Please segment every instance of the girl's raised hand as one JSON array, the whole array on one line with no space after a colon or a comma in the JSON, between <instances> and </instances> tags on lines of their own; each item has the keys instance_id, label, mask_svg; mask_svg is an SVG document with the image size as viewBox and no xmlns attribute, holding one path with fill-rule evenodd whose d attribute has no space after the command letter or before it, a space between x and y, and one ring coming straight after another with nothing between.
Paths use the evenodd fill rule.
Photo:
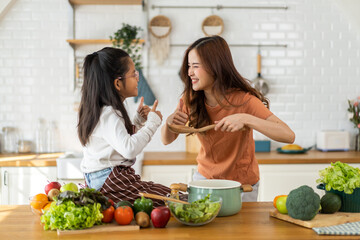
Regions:
<instances>
[{"instance_id":1,"label":"girl's raised hand","mask_svg":"<svg viewBox=\"0 0 360 240\"><path fill-rule=\"evenodd\" d=\"M155 101L151 110L151 112L155 112L161 119L162 121L162 116L161 112L156 110L158 104L158 100L155 100Z\"/></svg>"},{"instance_id":2,"label":"girl's raised hand","mask_svg":"<svg viewBox=\"0 0 360 240\"><path fill-rule=\"evenodd\" d=\"M146 120L147 120L148 113L150 112L150 107L146 105L145 106L143 105L144 101L144 97L141 97L140 100L139 107L138 105L137 111L141 116L143 118Z\"/></svg>"},{"instance_id":3,"label":"girl's raised hand","mask_svg":"<svg viewBox=\"0 0 360 240\"><path fill-rule=\"evenodd\" d=\"M169 124L181 125L185 125L187 123L188 119L188 115L186 113L182 112L182 109L184 104L182 99L181 98L178 107L173 114L172 114L168 117L167 122Z\"/></svg>"},{"instance_id":4,"label":"girl's raised hand","mask_svg":"<svg viewBox=\"0 0 360 240\"><path fill-rule=\"evenodd\" d=\"M216 125L214 129L216 131L220 129L221 131L232 132L240 131L245 130L247 128L245 124L246 114L234 114L225 117L219 121L216 121L214 122Z\"/></svg>"}]
</instances>

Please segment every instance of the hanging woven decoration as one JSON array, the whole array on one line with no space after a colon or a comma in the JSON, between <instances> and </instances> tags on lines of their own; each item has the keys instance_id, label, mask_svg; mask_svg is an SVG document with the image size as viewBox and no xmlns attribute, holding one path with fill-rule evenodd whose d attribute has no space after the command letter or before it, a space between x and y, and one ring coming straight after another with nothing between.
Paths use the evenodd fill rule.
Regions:
<instances>
[{"instance_id":1,"label":"hanging woven decoration","mask_svg":"<svg viewBox=\"0 0 360 240\"><path fill-rule=\"evenodd\" d=\"M154 54L157 61L160 66L168 56L170 48L170 40L169 36L172 28L170 19L167 17L163 15L159 15L152 18L149 24L150 38L151 48L151 52Z\"/></svg>"},{"instance_id":2,"label":"hanging woven decoration","mask_svg":"<svg viewBox=\"0 0 360 240\"><path fill-rule=\"evenodd\" d=\"M211 15L204 19L203 23L202 24L202 29L203 33L207 36L217 35L221 35L223 31L224 27L223 19L216 15Z\"/></svg>"}]
</instances>

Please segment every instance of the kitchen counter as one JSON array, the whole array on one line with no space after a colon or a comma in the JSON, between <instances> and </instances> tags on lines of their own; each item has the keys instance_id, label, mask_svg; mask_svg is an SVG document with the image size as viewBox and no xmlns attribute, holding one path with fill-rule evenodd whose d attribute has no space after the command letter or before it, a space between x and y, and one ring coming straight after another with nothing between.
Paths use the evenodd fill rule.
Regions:
<instances>
[{"instance_id":1,"label":"kitchen counter","mask_svg":"<svg viewBox=\"0 0 360 240\"><path fill-rule=\"evenodd\" d=\"M360 163L360 152L351 151L347 152L323 152L312 150L303 154L282 154L275 151L255 154L259 164L319 164L324 163L326 164L340 160L346 163ZM30 153L28 154L0 154L0 167L37 167L56 166L56 159L64 153L48 153L40 154ZM144 155L143 165L196 165L196 153L180 152L145 152Z\"/></svg>"},{"instance_id":2,"label":"kitchen counter","mask_svg":"<svg viewBox=\"0 0 360 240\"><path fill-rule=\"evenodd\" d=\"M285 154L279 153L275 151L267 152L259 152L255 153L256 158L259 164L311 164L328 163L335 162L340 160L347 163L360 163L360 152L351 151L347 152L323 152L315 150L311 150L306 153L300 154ZM197 153L179 152L145 152L144 156L143 165L197 165L196 159Z\"/></svg>"},{"instance_id":3,"label":"kitchen counter","mask_svg":"<svg viewBox=\"0 0 360 240\"><path fill-rule=\"evenodd\" d=\"M64 154L65 153L40 153L42 154L32 153L17 154L13 153L15 154L0 154L0 167L45 167L56 166L56 159L60 156Z\"/></svg>"},{"instance_id":4,"label":"kitchen counter","mask_svg":"<svg viewBox=\"0 0 360 240\"><path fill-rule=\"evenodd\" d=\"M324 236L318 235L311 229L306 228L277 219L273 218L269 216L269 211L274 210L271 202L253 202L251 203L243 203L243 207L239 214L227 217L219 217L209 224L198 227L185 226L171 218L166 228L155 228L151 227L134 231L114 232L77 235L69 235L61 236L60 239L115 239L119 238L124 239L145 239L149 240L176 239L273 239L281 240L296 239L359 239L359 236ZM39 216L33 214L28 205L0 205L0 239L49 239L58 239L56 231L44 231L41 225Z\"/></svg>"}]
</instances>

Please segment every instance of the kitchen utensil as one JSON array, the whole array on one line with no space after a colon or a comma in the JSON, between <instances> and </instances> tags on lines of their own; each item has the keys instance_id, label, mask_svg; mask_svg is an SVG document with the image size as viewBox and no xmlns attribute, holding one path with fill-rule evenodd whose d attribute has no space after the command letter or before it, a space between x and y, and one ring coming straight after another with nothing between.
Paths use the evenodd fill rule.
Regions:
<instances>
[{"instance_id":1,"label":"kitchen utensil","mask_svg":"<svg viewBox=\"0 0 360 240\"><path fill-rule=\"evenodd\" d=\"M282 214L277 211L278 210L274 210L269 213L271 217L277 218L288 222L302 226L307 228L322 227L342 224L350 222L355 222L360 221L360 213L353 213L337 212L333 214L317 214L313 219L309 221L305 221L297 219L295 219L286 214Z\"/></svg>"},{"instance_id":2,"label":"kitchen utensil","mask_svg":"<svg viewBox=\"0 0 360 240\"><path fill-rule=\"evenodd\" d=\"M114 232L129 231L140 230L140 228L138 224L137 226L134 219L129 225L119 225L115 220L111 223L109 223L101 225L96 225L90 228L85 229L73 230L57 230L57 235L60 236L68 235L83 234L90 234Z\"/></svg>"},{"instance_id":3,"label":"kitchen utensil","mask_svg":"<svg viewBox=\"0 0 360 240\"><path fill-rule=\"evenodd\" d=\"M263 78L261 74L261 55L260 48L258 48L257 61L257 77L253 80L253 84L255 88L256 89L261 92L264 96L269 92L269 86L268 81Z\"/></svg>"},{"instance_id":4,"label":"kitchen utensil","mask_svg":"<svg viewBox=\"0 0 360 240\"><path fill-rule=\"evenodd\" d=\"M251 192L252 190L251 185L242 185L238 182L230 180L216 179L208 179L210 180L205 180L191 181L188 185L182 184L173 184L169 187L172 189L172 195L174 195L176 191L186 191L189 193L188 198L189 203L203 198L209 194L218 196L222 198L222 207L218 215L219 216L228 216L233 215L239 212L242 206L241 193L244 192Z\"/></svg>"},{"instance_id":5,"label":"kitchen utensil","mask_svg":"<svg viewBox=\"0 0 360 240\"><path fill-rule=\"evenodd\" d=\"M305 153L311 149L312 147L313 146L299 150L284 150L280 148L277 148L277 152L287 154L298 154Z\"/></svg>"},{"instance_id":6,"label":"kitchen utensil","mask_svg":"<svg viewBox=\"0 0 360 240\"><path fill-rule=\"evenodd\" d=\"M182 201L178 199L166 197L160 195L152 194L147 193L139 192L139 195L149 198L157 199L166 201L170 201L184 204L191 204L188 202Z\"/></svg>"},{"instance_id":7,"label":"kitchen utensil","mask_svg":"<svg viewBox=\"0 0 360 240\"><path fill-rule=\"evenodd\" d=\"M356 188L352 194L347 194L342 191L340 191L332 189L329 191L326 190L325 188L325 184L321 183L322 184L317 185L317 188L321 190L325 190L325 192L330 192L334 193L340 196L342 204L341 205L340 212L345 212L360 213L360 188ZM358 220L359 222L360 220L360 219Z\"/></svg>"},{"instance_id":8,"label":"kitchen utensil","mask_svg":"<svg viewBox=\"0 0 360 240\"><path fill-rule=\"evenodd\" d=\"M193 133L204 132L213 129L215 126L215 124L214 124L199 128L195 128L187 126L182 125L168 124L169 129L172 131L172 132L181 134L182 133Z\"/></svg>"},{"instance_id":9,"label":"kitchen utensil","mask_svg":"<svg viewBox=\"0 0 360 240\"><path fill-rule=\"evenodd\" d=\"M204 203L199 204L193 203L190 205L184 205L184 204L171 201L167 201L167 205L169 208L171 213L175 219L183 224L191 226L199 226L207 224L214 220L220 211L222 204L222 199L218 196L214 195L210 195L210 199L211 203L205 203L205 209L204 207ZM200 214L192 215L195 209L205 214L201 218Z\"/></svg>"}]
</instances>

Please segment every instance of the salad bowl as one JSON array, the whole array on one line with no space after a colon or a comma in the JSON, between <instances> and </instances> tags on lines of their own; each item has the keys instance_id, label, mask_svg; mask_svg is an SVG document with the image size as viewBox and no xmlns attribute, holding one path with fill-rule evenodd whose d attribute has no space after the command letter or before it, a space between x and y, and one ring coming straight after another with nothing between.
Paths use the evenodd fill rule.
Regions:
<instances>
[{"instance_id":1,"label":"salad bowl","mask_svg":"<svg viewBox=\"0 0 360 240\"><path fill-rule=\"evenodd\" d=\"M183 224L191 226L199 226L207 224L214 220L219 213L222 205L222 201L221 197L214 195L209 194L205 198L192 202L189 204L185 204L168 200L166 203L169 208L172 215L176 220Z\"/></svg>"}]
</instances>

